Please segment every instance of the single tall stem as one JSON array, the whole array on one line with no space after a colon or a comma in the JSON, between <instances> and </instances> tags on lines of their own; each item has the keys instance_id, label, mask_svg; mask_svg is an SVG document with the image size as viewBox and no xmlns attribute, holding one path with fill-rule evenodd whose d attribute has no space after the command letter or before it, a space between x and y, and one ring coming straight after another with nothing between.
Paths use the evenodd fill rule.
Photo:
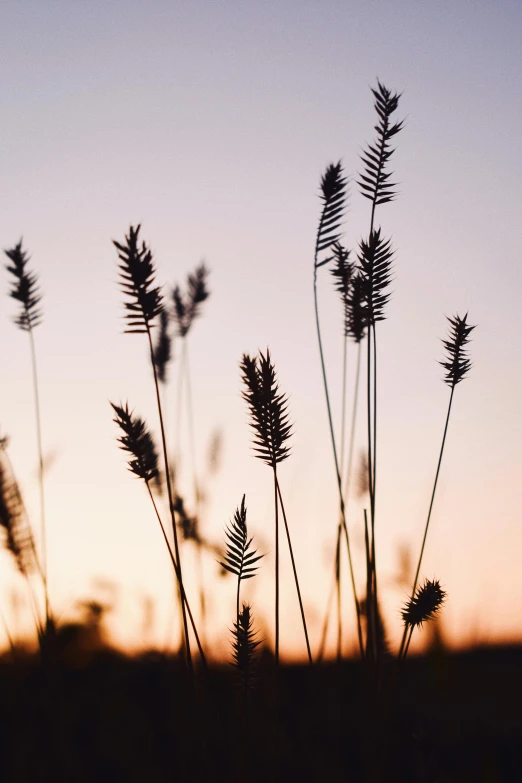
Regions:
<instances>
[{"instance_id":1,"label":"single tall stem","mask_svg":"<svg viewBox=\"0 0 522 783\"><path fill-rule=\"evenodd\" d=\"M377 360L376 337L376 328L374 323L372 327L373 339L373 381L374 385L373 416L373 494L371 498L372 503L371 520L371 550L373 577L373 592L372 592L374 604L373 614L374 622L374 632L375 656L377 656L377 637L376 637L378 610L377 578L375 545L376 489L377 439Z\"/></svg>"},{"instance_id":2,"label":"single tall stem","mask_svg":"<svg viewBox=\"0 0 522 783\"><path fill-rule=\"evenodd\" d=\"M342 600L341 577L341 526L339 526L338 531L336 550L336 573L337 595L337 662L340 662L342 654ZM344 470L345 441L346 399L347 353L348 340L345 333L343 340L342 388L341 432L340 459L340 472L342 477Z\"/></svg>"},{"instance_id":3,"label":"single tall stem","mask_svg":"<svg viewBox=\"0 0 522 783\"><path fill-rule=\"evenodd\" d=\"M44 585L46 627L50 618L49 595L48 597L47 578L48 573L47 566L47 548L44 487L44 471L40 405L38 377L34 336L32 328L29 328L33 384L34 395L36 428L38 455L39 490L40 498L40 529L41 539L40 543L41 555L42 576Z\"/></svg>"},{"instance_id":4,"label":"single tall stem","mask_svg":"<svg viewBox=\"0 0 522 783\"><path fill-rule=\"evenodd\" d=\"M313 663L312 658L304 610L300 589L297 572L287 519L281 492L276 471L274 471L274 477L281 507L287 538L291 560L294 576L298 598L301 614L306 643L310 665Z\"/></svg>"},{"instance_id":5,"label":"single tall stem","mask_svg":"<svg viewBox=\"0 0 522 783\"><path fill-rule=\"evenodd\" d=\"M146 481L146 485L165 541L179 585L179 568L174 555L160 515L148 481ZM206 659L199 637L187 597L183 585L181 588L184 602L185 602L198 648L202 662L206 668L207 666Z\"/></svg>"},{"instance_id":6,"label":"single tall stem","mask_svg":"<svg viewBox=\"0 0 522 783\"><path fill-rule=\"evenodd\" d=\"M279 666L279 530L278 499L277 469L275 461L273 465L274 487L275 519L275 653L276 665Z\"/></svg>"},{"instance_id":7,"label":"single tall stem","mask_svg":"<svg viewBox=\"0 0 522 783\"><path fill-rule=\"evenodd\" d=\"M421 565L425 547L430 520L440 471L447 433L453 398L455 388L455 384L452 384L444 430L432 492L429 507L428 514L423 537L422 544L417 567L411 595L411 600L414 597L419 577ZM407 634L408 626L406 626L404 631L399 654L400 658L403 652Z\"/></svg>"},{"instance_id":8,"label":"single tall stem","mask_svg":"<svg viewBox=\"0 0 522 783\"><path fill-rule=\"evenodd\" d=\"M192 390L187 335L183 339L184 365L189 433L189 441L190 445L193 479L194 505L198 526L201 522L200 513L200 497L199 484L197 476L196 446L194 426L194 414ZM199 597L202 632L203 639L205 638L206 618L206 608L203 577L202 549L200 539L195 541L196 547L197 568L199 587Z\"/></svg>"},{"instance_id":9,"label":"single tall stem","mask_svg":"<svg viewBox=\"0 0 522 783\"><path fill-rule=\"evenodd\" d=\"M165 477L167 486L168 498L172 524L175 550L175 555L178 566L176 573L178 580L185 638L185 646L187 663L192 681L194 676L192 659L190 648L190 642L187 622L185 600L185 592L183 587L182 572L178 540L176 520L169 467L165 431L163 420L162 410L154 351L150 328L147 323L147 333L148 337L151 362L153 370L162 442L163 453L165 468Z\"/></svg>"},{"instance_id":10,"label":"single tall stem","mask_svg":"<svg viewBox=\"0 0 522 783\"><path fill-rule=\"evenodd\" d=\"M362 639L362 635L359 603L357 598L353 566L348 532L346 522L345 508L342 487L342 482L339 467L331 410L321 336L318 307L317 288L317 260L314 266L314 300L316 324L318 339L323 380L324 385L327 409L331 440L339 494L342 523L345 533L351 578L352 587L356 612L358 633L361 655L364 656L364 649Z\"/></svg>"}]
</instances>

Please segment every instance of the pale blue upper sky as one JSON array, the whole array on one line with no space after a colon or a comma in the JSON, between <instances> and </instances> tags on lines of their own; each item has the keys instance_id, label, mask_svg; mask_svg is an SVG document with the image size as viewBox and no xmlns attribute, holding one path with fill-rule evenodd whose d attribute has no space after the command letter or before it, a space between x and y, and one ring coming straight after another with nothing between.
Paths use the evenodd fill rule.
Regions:
<instances>
[{"instance_id":1,"label":"pale blue upper sky","mask_svg":"<svg viewBox=\"0 0 522 783\"><path fill-rule=\"evenodd\" d=\"M203 256L211 269L212 297L190 340L200 469L209 435L216 425L225 429L224 462L205 521L209 535L220 541L223 526L246 491L254 525L272 550L270 475L249 454L249 438L237 364L242 352L270 346L296 423L294 454L282 470L307 602L320 610L328 587L327 560L335 533L336 499L313 320L312 251L319 210L318 183L326 164L341 157L353 181L362 147L374 136L371 88L377 79L403 93L398 114L407 118L393 163L401 196L378 211L378 219L398 250L389 319L379 329L379 553L383 582L393 580L398 542L409 542L418 551L449 391L441 381L439 338L447 332L444 316L469 311L474 332L472 373L458 390L425 564L426 575L438 575L448 591L447 624L459 638L521 630L522 582L519 577L522 347L520 315L522 227L521 82L522 7L519 2L160 2L0 1L0 47L2 66L0 166L0 243L9 248L23 235L45 293L45 320L37 332L46 449L58 454L47 481L51 580L64 611L72 598L88 592L91 575L104 575L123 584L121 634L135 641L138 621L131 596L141 590L157 597L170 589L168 565L141 487L126 474L107 400L126 399L154 424L155 416L145 346L139 337L123 336L115 256L111 242L139 220L156 256L161 281L180 282ZM0 394L0 424L12 437L12 458L37 519L32 401L27 340L10 322L14 304L4 297L0 312L0 354L4 371ZM330 379L337 413L340 399L340 311L324 269L320 290ZM368 205L352 182L345 240L353 248L368 229ZM234 599L230 582L214 589L215 631L226 633ZM260 613L271 611L271 564L268 560L255 597ZM285 598L289 620L288 647L299 637L290 579ZM404 594L390 586L386 607L391 627ZM168 413L174 422L175 400L168 398ZM215 583L214 567L209 560L207 579ZM165 633L163 615L156 634Z\"/></svg>"}]
</instances>

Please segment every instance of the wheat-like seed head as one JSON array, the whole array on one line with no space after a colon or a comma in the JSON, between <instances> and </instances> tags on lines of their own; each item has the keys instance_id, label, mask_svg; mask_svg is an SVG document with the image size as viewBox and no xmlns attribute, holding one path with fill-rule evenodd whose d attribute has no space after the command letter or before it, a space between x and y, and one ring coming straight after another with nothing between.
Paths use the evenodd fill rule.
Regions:
<instances>
[{"instance_id":1,"label":"wheat-like seed head","mask_svg":"<svg viewBox=\"0 0 522 783\"><path fill-rule=\"evenodd\" d=\"M398 93L394 94L378 81L378 89L372 89L375 100L374 106L378 116L378 123L375 127L377 137L373 144L368 145L367 149L361 157L364 167L364 173L359 175L358 185L360 186L362 195L377 205L392 201L396 196L395 188L396 184L389 181L392 173L385 170L394 151L390 145L390 141L403 127L403 121L390 125L390 117L397 109L400 97Z\"/></svg>"},{"instance_id":2,"label":"wheat-like seed head","mask_svg":"<svg viewBox=\"0 0 522 783\"><path fill-rule=\"evenodd\" d=\"M222 567L237 577L239 581L251 578L256 574L258 566L254 565L265 555L257 555L257 550L251 548L253 538L248 539L247 524L247 512L245 504L245 495L243 495L241 506L236 509L233 520L225 530L227 539L224 557L219 563Z\"/></svg>"},{"instance_id":3,"label":"wheat-like seed head","mask_svg":"<svg viewBox=\"0 0 522 783\"><path fill-rule=\"evenodd\" d=\"M154 480L159 474L157 451L152 437L144 420L134 414L129 410L128 403L119 406L110 403L116 415L114 421L125 434L117 439L122 449L130 454L132 458L129 461L129 470L134 474L148 483Z\"/></svg>"},{"instance_id":4,"label":"wheat-like seed head","mask_svg":"<svg viewBox=\"0 0 522 783\"><path fill-rule=\"evenodd\" d=\"M140 224L134 228L131 224L129 234L125 236L125 245L113 240L114 245L118 251L121 285L124 295L130 300L123 303L127 311L126 318L128 326L127 333L143 333L148 332L155 318L160 314L163 307L160 286L154 286L156 272L151 251L144 241L140 243L139 236Z\"/></svg>"},{"instance_id":5,"label":"wheat-like seed head","mask_svg":"<svg viewBox=\"0 0 522 783\"><path fill-rule=\"evenodd\" d=\"M275 368L271 360L268 348L265 355L260 351L258 357L252 357L244 353L240 366L243 381L245 388L242 395L248 406L251 418L250 424L255 434L254 441L254 449L256 456L272 467L283 461L289 456L290 450L286 444L291 434L291 426L289 422L287 409L288 405L287 397L279 391Z\"/></svg>"},{"instance_id":6,"label":"wheat-like seed head","mask_svg":"<svg viewBox=\"0 0 522 783\"><path fill-rule=\"evenodd\" d=\"M189 274L187 280L187 290L186 295L183 295L179 286L175 287L172 293L173 304L172 317L176 324L179 336L184 337L188 334L194 321L201 313L201 305L210 295L207 285L209 271L204 262L202 262L193 273Z\"/></svg>"},{"instance_id":7,"label":"wheat-like seed head","mask_svg":"<svg viewBox=\"0 0 522 783\"><path fill-rule=\"evenodd\" d=\"M323 203L316 239L315 256L315 268L327 263L332 259L328 258L319 262L318 258L319 254L330 248L334 243L338 242L341 236L340 227L345 208L346 188L346 180L343 174L341 160L336 164L329 164L321 180L320 187L320 197Z\"/></svg>"},{"instance_id":8,"label":"wheat-like seed head","mask_svg":"<svg viewBox=\"0 0 522 783\"><path fill-rule=\"evenodd\" d=\"M156 343L154 349L154 360L157 370L158 382L165 384L167 381L167 371L168 365L172 357L172 341L168 330L169 320L167 309L162 309L159 318L159 328Z\"/></svg>"},{"instance_id":9,"label":"wheat-like seed head","mask_svg":"<svg viewBox=\"0 0 522 783\"><path fill-rule=\"evenodd\" d=\"M21 312L14 318L14 322L24 331L29 331L41 323L43 310L39 307L42 297L38 287L38 278L35 272L28 272L27 265L30 259L26 251L22 250L22 239L12 249L3 250L12 263L6 265L6 269L15 277L9 295L22 304Z\"/></svg>"},{"instance_id":10,"label":"wheat-like seed head","mask_svg":"<svg viewBox=\"0 0 522 783\"><path fill-rule=\"evenodd\" d=\"M15 477L11 472L3 452L3 446L0 450L0 526L5 532L5 546L12 556L20 573L26 578L35 568L36 562L35 546L19 487Z\"/></svg>"},{"instance_id":11,"label":"wheat-like seed head","mask_svg":"<svg viewBox=\"0 0 522 783\"><path fill-rule=\"evenodd\" d=\"M391 293L385 292L391 281L391 272L394 253L391 246L391 241L381 236L381 228L371 231L368 241L361 240L358 260L362 284L363 306L364 320L367 326L385 319L384 309L389 300Z\"/></svg>"},{"instance_id":12,"label":"wheat-like seed head","mask_svg":"<svg viewBox=\"0 0 522 783\"><path fill-rule=\"evenodd\" d=\"M234 622L232 648L233 664L237 669L240 674L244 689L248 692L255 682L255 664L256 662L255 651L262 641L257 638L257 633L254 628L252 614L250 605L243 603L242 609L239 615L239 622Z\"/></svg>"},{"instance_id":13,"label":"wheat-like seed head","mask_svg":"<svg viewBox=\"0 0 522 783\"><path fill-rule=\"evenodd\" d=\"M465 376L472 366L472 362L469 358L468 351L466 347L470 341L469 336L471 332L476 326L467 325L467 321L468 313L461 319L457 314L454 318L448 317L447 319L450 324L450 334L448 339L442 341L447 354L446 361L439 362L447 372L444 379L449 386L453 387L459 383Z\"/></svg>"}]
</instances>

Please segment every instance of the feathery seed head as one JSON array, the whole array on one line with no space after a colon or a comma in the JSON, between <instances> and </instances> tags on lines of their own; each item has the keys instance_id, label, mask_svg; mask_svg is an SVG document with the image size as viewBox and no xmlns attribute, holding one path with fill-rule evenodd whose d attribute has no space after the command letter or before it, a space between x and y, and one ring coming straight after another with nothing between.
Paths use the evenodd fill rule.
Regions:
<instances>
[{"instance_id":1,"label":"feathery seed head","mask_svg":"<svg viewBox=\"0 0 522 783\"><path fill-rule=\"evenodd\" d=\"M243 495L241 506L235 510L233 522L225 530L227 539L224 560L219 562L222 568L237 576L240 581L255 576L258 566L254 565L265 555L257 555L257 550L251 549L253 538L248 539L246 519L247 513L245 502L245 495Z\"/></svg>"},{"instance_id":2,"label":"feathery seed head","mask_svg":"<svg viewBox=\"0 0 522 783\"><path fill-rule=\"evenodd\" d=\"M179 336L184 337L187 335L195 319L200 315L201 305L210 295L207 285L209 271L204 262L202 262L193 273L189 274L187 280L187 292L184 297L178 285L172 291L173 306L172 316L177 325Z\"/></svg>"},{"instance_id":3,"label":"feathery seed head","mask_svg":"<svg viewBox=\"0 0 522 783\"><path fill-rule=\"evenodd\" d=\"M471 332L477 326L471 326L467 324L468 313L461 319L457 314L454 318L446 317L450 324L450 333L448 339L442 341L447 354L446 361L439 362L446 371L444 380L449 386L453 387L459 383L470 369L472 364L466 347L470 341L469 336Z\"/></svg>"},{"instance_id":4,"label":"feathery seed head","mask_svg":"<svg viewBox=\"0 0 522 783\"><path fill-rule=\"evenodd\" d=\"M134 228L131 224L129 234L125 236L125 244L121 244L113 239L113 243L117 250L120 261L119 267L121 280L121 286L124 296L128 297L130 301L124 302L124 306L127 311L126 318L129 328L124 331L128 333L145 333L150 330L153 321L163 310L161 290L159 286L154 287L156 272L151 251L144 241L140 243L139 236L140 224Z\"/></svg>"},{"instance_id":5,"label":"feathery seed head","mask_svg":"<svg viewBox=\"0 0 522 783\"><path fill-rule=\"evenodd\" d=\"M366 322L366 313L364 301L364 291L365 289L363 277L359 271L352 279L347 302L347 322L345 319L345 332L346 336L351 337L357 344L361 342L365 334Z\"/></svg>"},{"instance_id":6,"label":"feathery seed head","mask_svg":"<svg viewBox=\"0 0 522 783\"><path fill-rule=\"evenodd\" d=\"M368 241L361 240L358 260L362 287L364 318L366 325L373 325L378 321L385 320L384 309L392 294L384 292L391 282L391 272L394 252L390 241L381 236L381 228L371 231Z\"/></svg>"},{"instance_id":7,"label":"feathery seed head","mask_svg":"<svg viewBox=\"0 0 522 783\"><path fill-rule=\"evenodd\" d=\"M378 123L375 127L377 138L375 142L368 147L361 157L364 167L364 173L359 175L360 177L358 184L363 196L371 200L375 206L381 204L392 201L396 195L395 189L396 183L390 182L391 173L386 171L387 165L394 151L390 146L390 140L403 128L403 121L390 126L390 116L397 110L400 97L399 93L394 94L378 81L378 89L371 89L375 99L374 107L378 116Z\"/></svg>"},{"instance_id":8,"label":"feathery seed head","mask_svg":"<svg viewBox=\"0 0 522 783\"><path fill-rule=\"evenodd\" d=\"M5 531L5 546L12 556L20 573L25 577L34 569L36 562L34 543L30 527L27 518L25 508L17 481L9 468L7 459L4 454L0 451L0 527Z\"/></svg>"},{"instance_id":9,"label":"feathery seed head","mask_svg":"<svg viewBox=\"0 0 522 783\"><path fill-rule=\"evenodd\" d=\"M401 614L405 625L411 628L417 627L421 627L424 622L434 618L439 611L446 598L446 592L441 588L439 580L435 580L431 581L426 579L423 585L418 586L414 596L408 602L402 610Z\"/></svg>"},{"instance_id":10,"label":"feathery seed head","mask_svg":"<svg viewBox=\"0 0 522 783\"><path fill-rule=\"evenodd\" d=\"M113 420L120 427L124 434L117 439L122 449L130 454L132 458L129 462L129 470L148 483L157 477L159 473L157 451L152 437L144 420L136 416L129 409L128 404L118 406L110 403L117 417Z\"/></svg>"},{"instance_id":11,"label":"feathery seed head","mask_svg":"<svg viewBox=\"0 0 522 783\"><path fill-rule=\"evenodd\" d=\"M168 328L169 317L166 309L162 309L160 313L160 320L158 334L156 344L154 348L154 360L156 367L159 382L165 384L167 381L167 368L172 356L172 343Z\"/></svg>"},{"instance_id":12,"label":"feathery seed head","mask_svg":"<svg viewBox=\"0 0 522 783\"><path fill-rule=\"evenodd\" d=\"M42 312L38 305L41 301L42 297L38 287L38 278L35 272L29 272L26 268L30 258L22 248L22 239L11 249L3 251L12 263L6 265L7 271L11 273L15 279L9 292L9 296L20 302L22 306L22 310L14 319L15 324L25 331L29 331L41 323L42 317Z\"/></svg>"},{"instance_id":13,"label":"feathery seed head","mask_svg":"<svg viewBox=\"0 0 522 783\"><path fill-rule=\"evenodd\" d=\"M243 603L242 609L239 615L239 622L234 622L232 649L233 664L237 669L241 676L245 691L249 690L252 686L255 680L255 661L256 663L255 651L262 641L257 638L257 633L254 629L253 623L253 619L250 605Z\"/></svg>"},{"instance_id":14,"label":"feathery seed head","mask_svg":"<svg viewBox=\"0 0 522 783\"><path fill-rule=\"evenodd\" d=\"M286 444L291 434L291 426L289 422L287 409L288 405L287 397L279 391L275 368L271 360L268 348L265 355L260 351L258 357L253 358L244 353L240 366L245 389L242 393L243 398L247 403L251 418L250 424L255 434L254 441L254 449L256 456L272 467L283 461L289 456L290 450Z\"/></svg>"},{"instance_id":15,"label":"feathery seed head","mask_svg":"<svg viewBox=\"0 0 522 783\"><path fill-rule=\"evenodd\" d=\"M318 262L318 255L329 248L341 238L340 227L344 212L346 193L346 180L343 175L341 160L336 164L330 164L322 177L320 186L321 192L320 196L323 203L316 240L315 257L315 268L328 262L330 258Z\"/></svg>"}]
</instances>

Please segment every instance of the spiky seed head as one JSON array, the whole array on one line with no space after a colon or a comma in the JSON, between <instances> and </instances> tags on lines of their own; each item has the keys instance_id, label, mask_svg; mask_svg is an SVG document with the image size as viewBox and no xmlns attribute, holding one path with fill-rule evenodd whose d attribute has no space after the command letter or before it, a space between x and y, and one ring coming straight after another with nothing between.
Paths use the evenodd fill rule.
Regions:
<instances>
[{"instance_id":1,"label":"spiky seed head","mask_svg":"<svg viewBox=\"0 0 522 783\"><path fill-rule=\"evenodd\" d=\"M159 474L157 451L152 437L144 420L137 416L129 409L128 404L118 406L110 403L117 416L113 421L120 427L124 434L117 439L122 449L130 454L132 458L129 462L129 470L147 483L153 481Z\"/></svg>"},{"instance_id":2,"label":"spiky seed head","mask_svg":"<svg viewBox=\"0 0 522 783\"><path fill-rule=\"evenodd\" d=\"M476 326L467 325L468 312L462 319L457 315L453 318L447 316L450 326L450 333L448 339L442 341L447 354L446 361L441 361L440 363L446 371L444 381L451 387L457 385L465 376L470 369L472 365L466 346L470 343L469 336L471 332Z\"/></svg>"},{"instance_id":3,"label":"spiky seed head","mask_svg":"<svg viewBox=\"0 0 522 783\"><path fill-rule=\"evenodd\" d=\"M12 556L20 573L26 578L34 569L37 563L35 546L22 497L17 481L9 467L8 461L2 450L0 454L0 528L4 530L5 536L5 546Z\"/></svg>"},{"instance_id":4,"label":"spiky seed head","mask_svg":"<svg viewBox=\"0 0 522 783\"><path fill-rule=\"evenodd\" d=\"M287 397L279 391L275 367L272 361L268 348L265 355L260 351L257 358L244 354L240 366L245 389L242 393L243 398L247 403L251 418L250 425L255 433L254 442L254 449L257 457L272 467L285 460L290 455L290 450L287 444L291 434L291 425L289 421L287 409L288 405Z\"/></svg>"},{"instance_id":5,"label":"spiky seed head","mask_svg":"<svg viewBox=\"0 0 522 783\"><path fill-rule=\"evenodd\" d=\"M257 638L257 633L254 628L251 607L249 604L243 603L239 616L239 622L234 622L232 648L232 663L237 669L240 674L245 691L249 690L255 682L255 667L256 659L255 652L257 648L261 643L261 640Z\"/></svg>"},{"instance_id":6,"label":"spiky seed head","mask_svg":"<svg viewBox=\"0 0 522 783\"><path fill-rule=\"evenodd\" d=\"M129 328L124 331L127 333L144 333L149 331L155 318L160 314L163 308L161 290L160 286L154 286L156 273L151 250L143 240L140 244L139 234L141 226L138 224L135 228L131 225L124 244L112 241L118 252L121 286L124 296L128 297L129 301L124 302L127 323Z\"/></svg>"},{"instance_id":7,"label":"spiky seed head","mask_svg":"<svg viewBox=\"0 0 522 783\"><path fill-rule=\"evenodd\" d=\"M156 343L154 347L154 360L156 367L159 382L163 384L167 383L167 371L168 365L172 357L172 341L169 332L169 316L166 309L161 310L159 320L159 328Z\"/></svg>"},{"instance_id":8,"label":"spiky seed head","mask_svg":"<svg viewBox=\"0 0 522 783\"><path fill-rule=\"evenodd\" d=\"M172 317L176 323L179 336L184 337L188 334L195 319L200 316L201 305L210 295L207 285L209 270L203 261L187 278L187 293L183 295L179 286L177 286L173 289L172 296L173 304Z\"/></svg>"},{"instance_id":9,"label":"spiky seed head","mask_svg":"<svg viewBox=\"0 0 522 783\"><path fill-rule=\"evenodd\" d=\"M318 255L329 248L341 238L340 227L344 212L346 193L346 180L343 174L341 160L336 164L329 164L321 180L320 187L320 197L323 203L316 239L315 258L315 268L329 262L329 258L319 262Z\"/></svg>"},{"instance_id":10,"label":"spiky seed head","mask_svg":"<svg viewBox=\"0 0 522 783\"><path fill-rule=\"evenodd\" d=\"M385 239L381 234L381 229L371 230L368 241L361 240L358 260L360 273L362 281L362 287L364 319L367 326L385 319L384 309L388 302L391 294L386 291L392 279L391 273L394 253L389 239Z\"/></svg>"},{"instance_id":11,"label":"spiky seed head","mask_svg":"<svg viewBox=\"0 0 522 783\"><path fill-rule=\"evenodd\" d=\"M347 337L351 337L357 345L360 343L364 337L366 328L366 315L364 295L365 287L363 278L360 272L353 276L348 296L347 309L347 323L345 320L345 333Z\"/></svg>"},{"instance_id":12,"label":"spiky seed head","mask_svg":"<svg viewBox=\"0 0 522 783\"><path fill-rule=\"evenodd\" d=\"M15 277L8 295L22 304L21 312L14 319L15 324L25 331L29 331L41 323L42 317L42 312L38 305L42 298L38 285L38 278L35 272L28 272L27 265L30 259L26 251L22 249L22 238L12 249L3 250L12 263L6 265L6 269Z\"/></svg>"},{"instance_id":13,"label":"spiky seed head","mask_svg":"<svg viewBox=\"0 0 522 783\"><path fill-rule=\"evenodd\" d=\"M257 550L251 548L253 537L248 538L247 523L247 511L245 503L245 495L243 495L241 506L236 509L233 520L225 530L227 540L225 553L223 561L219 561L219 565L227 571L235 575L240 581L254 577L258 568L256 564L265 555L257 555Z\"/></svg>"},{"instance_id":14,"label":"spiky seed head","mask_svg":"<svg viewBox=\"0 0 522 783\"><path fill-rule=\"evenodd\" d=\"M364 168L364 173L359 175L358 183L363 196L371 200L375 206L394 200L396 183L390 182L391 173L385 170L394 151L390 145L390 141L403 127L403 121L390 125L390 117L397 110L400 97L399 93L393 93L378 80L376 89L371 89L375 99L374 107L378 116L378 123L375 127L377 137L373 144L369 145L361 157Z\"/></svg>"},{"instance_id":15,"label":"spiky seed head","mask_svg":"<svg viewBox=\"0 0 522 783\"><path fill-rule=\"evenodd\" d=\"M435 580L431 581L426 578L425 583L417 587L415 594L407 603L402 610L401 614L405 625L411 628L421 627L423 623L434 618L438 613L446 598L446 592L441 588L439 580Z\"/></svg>"}]
</instances>

